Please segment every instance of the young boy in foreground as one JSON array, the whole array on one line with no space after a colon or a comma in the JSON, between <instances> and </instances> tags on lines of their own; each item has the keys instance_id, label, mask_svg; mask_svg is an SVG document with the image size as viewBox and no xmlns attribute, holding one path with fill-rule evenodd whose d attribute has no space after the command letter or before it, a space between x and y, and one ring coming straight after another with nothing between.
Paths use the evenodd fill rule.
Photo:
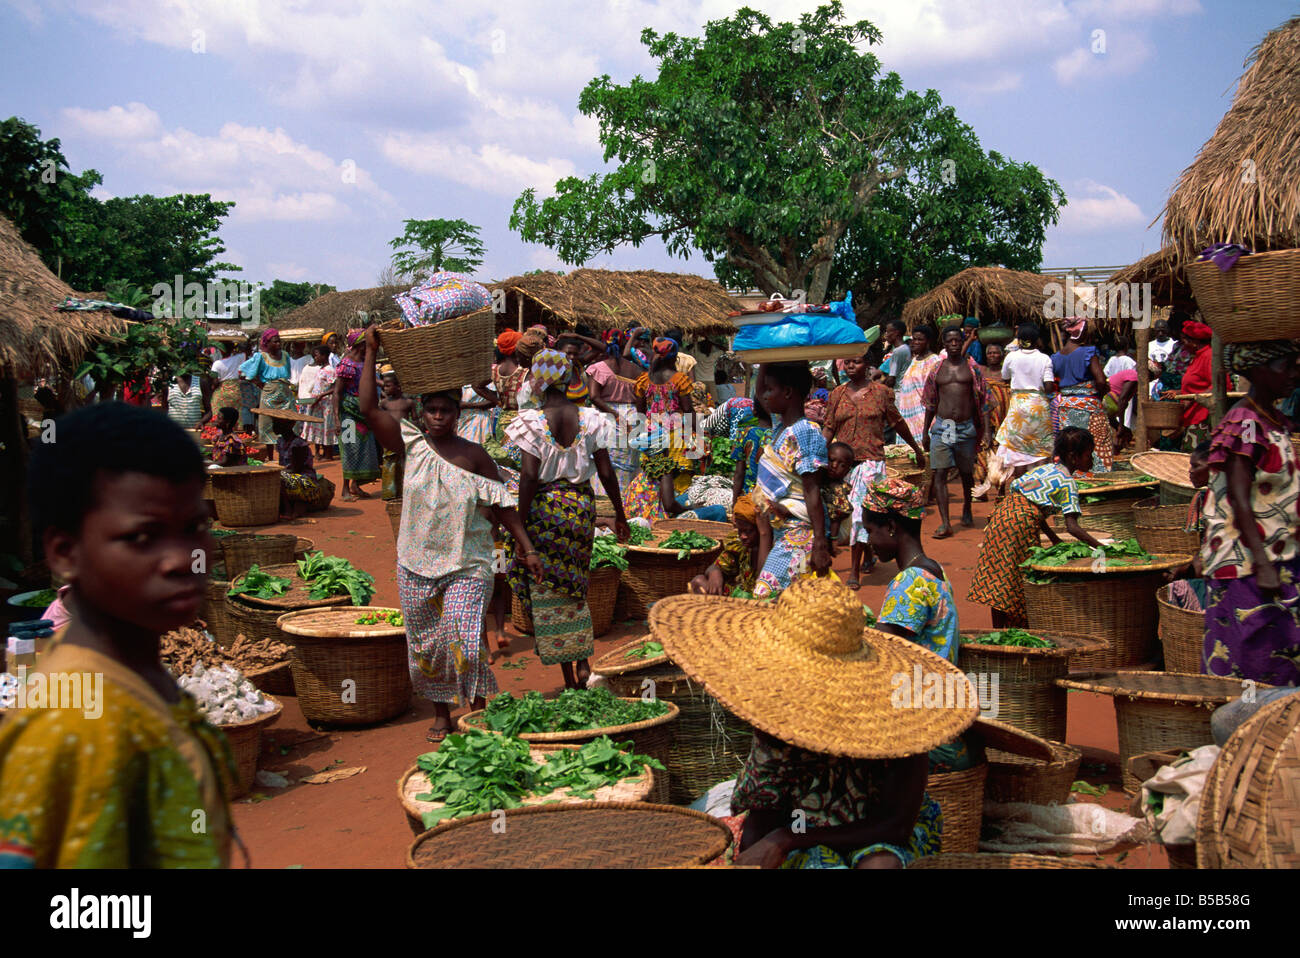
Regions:
<instances>
[{"instance_id":1,"label":"young boy in foreground","mask_svg":"<svg viewBox=\"0 0 1300 958\"><path fill-rule=\"evenodd\" d=\"M230 829L227 796L234 772L226 739L205 721L159 661L159 636L193 622L203 598L207 563L213 549L202 492L205 469L198 448L179 426L150 409L107 403L87 407L56 421L55 441L37 446L28 475L33 521L52 571L70 583L70 621L37 668L49 678L50 702L29 702L0 721L0 867L221 867L229 864ZM79 679L79 694L69 694L72 677Z\"/></svg>"}]
</instances>

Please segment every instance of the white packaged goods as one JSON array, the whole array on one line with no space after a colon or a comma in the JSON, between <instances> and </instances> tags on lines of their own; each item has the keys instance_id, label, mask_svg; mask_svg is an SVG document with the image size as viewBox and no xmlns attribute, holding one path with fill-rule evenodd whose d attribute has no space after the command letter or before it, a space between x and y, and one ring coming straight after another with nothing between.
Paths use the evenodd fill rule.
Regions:
<instances>
[{"instance_id":1,"label":"white packaged goods","mask_svg":"<svg viewBox=\"0 0 1300 958\"><path fill-rule=\"evenodd\" d=\"M267 698L237 670L228 665L209 668L196 664L192 673L178 678L178 684L195 699L209 722L217 726L241 723L276 710L275 702Z\"/></svg>"}]
</instances>

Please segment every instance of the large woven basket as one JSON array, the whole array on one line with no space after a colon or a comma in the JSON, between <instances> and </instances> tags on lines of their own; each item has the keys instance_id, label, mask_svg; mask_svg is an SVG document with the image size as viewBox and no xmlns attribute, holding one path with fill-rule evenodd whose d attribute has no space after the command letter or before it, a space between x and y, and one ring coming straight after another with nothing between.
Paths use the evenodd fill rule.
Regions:
<instances>
[{"instance_id":1,"label":"large woven basket","mask_svg":"<svg viewBox=\"0 0 1300 958\"><path fill-rule=\"evenodd\" d=\"M280 467L268 466L238 466L209 471L218 520L226 527L238 527L274 524L279 516L280 488Z\"/></svg>"},{"instance_id":2,"label":"large woven basket","mask_svg":"<svg viewBox=\"0 0 1300 958\"><path fill-rule=\"evenodd\" d=\"M986 781L989 771L988 762L982 762L973 768L961 771L930 774L927 780L926 793L939 804L942 811L942 827L941 852L977 852L982 824Z\"/></svg>"},{"instance_id":3,"label":"large woven basket","mask_svg":"<svg viewBox=\"0 0 1300 958\"><path fill-rule=\"evenodd\" d=\"M593 672L603 676L616 697L637 697L653 690L653 696L678 706L680 713L665 763L668 773L668 800L674 804L689 805L714 786L738 775L749 753L753 731L751 726L731 713L673 663L664 661L646 667L625 658L626 651L646 640L644 636L610 651L593 663Z\"/></svg>"},{"instance_id":4,"label":"large woven basket","mask_svg":"<svg viewBox=\"0 0 1300 958\"><path fill-rule=\"evenodd\" d=\"M1111 643L1108 650L1078 655L1074 667L1091 669L1130 667L1147 664L1156 658L1157 626L1156 589L1165 582L1163 572L1097 575L1085 583L1069 580L1040 584L1025 582L1024 587L1029 632L1042 631L1095 636Z\"/></svg>"},{"instance_id":5,"label":"large woven basket","mask_svg":"<svg viewBox=\"0 0 1300 958\"><path fill-rule=\"evenodd\" d=\"M1170 602L1170 585L1164 585L1157 592L1157 604L1159 612L1159 637L1164 653L1164 666L1166 671L1196 674L1202 672L1205 620L1204 612L1189 611Z\"/></svg>"},{"instance_id":6,"label":"large woven basket","mask_svg":"<svg viewBox=\"0 0 1300 958\"><path fill-rule=\"evenodd\" d=\"M1289 249L1250 254L1239 258L1230 270L1224 272L1212 261L1188 263L1185 270L1199 309L1208 324L1224 343L1300 338L1300 316L1293 307L1300 298L1300 249Z\"/></svg>"},{"instance_id":7,"label":"large woven basket","mask_svg":"<svg viewBox=\"0 0 1300 958\"><path fill-rule=\"evenodd\" d=\"M266 694L281 695L295 695L290 660L286 660L260 669L247 671L244 676L257 688Z\"/></svg>"},{"instance_id":8,"label":"large woven basket","mask_svg":"<svg viewBox=\"0 0 1300 958\"><path fill-rule=\"evenodd\" d=\"M259 758L263 730L277 720L283 710L283 704L273 699L276 707L273 711L238 724L224 725L219 727L226 737L232 750L237 772L232 799L248 794L253 786Z\"/></svg>"},{"instance_id":9,"label":"large woven basket","mask_svg":"<svg viewBox=\"0 0 1300 958\"><path fill-rule=\"evenodd\" d=\"M669 769L670 749L680 711L678 705L668 702L668 712L663 715L639 722L601 728L539 733L521 733L518 737L530 743L559 744L581 744L606 734L616 742L631 741L635 752L656 758ZM480 710L467 713L458 720L458 727L463 731L486 728L482 720L484 712ZM668 776L656 776L651 799L656 802L668 802L669 788Z\"/></svg>"},{"instance_id":10,"label":"large woven basket","mask_svg":"<svg viewBox=\"0 0 1300 958\"><path fill-rule=\"evenodd\" d=\"M397 499L386 500L384 505L391 527L394 539L395 541L399 537L401 520L402 498L395 498Z\"/></svg>"},{"instance_id":11,"label":"large woven basket","mask_svg":"<svg viewBox=\"0 0 1300 958\"><path fill-rule=\"evenodd\" d=\"M1071 656L1107 650L1108 642L1086 636L1044 632L1039 636L1057 644L1053 649L1038 649L978 644L980 637L994 630L962 631L958 652L957 666L968 675L997 675L996 706L998 720L1049 740L1064 741L1066 733L1066 692L1055 685L1055 680L1068 675Z\"/></svg>"},{"instance_id":12,"label":"large woven basket","mask_svg":"<svg viewBox=\"0 0 1300 958\"><path fill-rule=\"evenodd\" d=\"M355 621L369 612L381 611L381 607L350 606L332 609L311 609L283 614L277 619L278 628L292 639L291 667L300 707L308 722L349 726L379 723L401 714L409 707L412 692L404 627L385 624L363 625Z\"/></svg>"},{"instance_id":13,"label":"large woven basket","mask_svg":"<svg viewBox=\"0 0 1300 958\"><path fill-rule=\"evenodd\" d=\"M587 599L588 606L591 617L594 636L602 636L612 628L616 603L621 579L621 570L613 567L603 567L590 572ZM534 635L534 629L531 615L519 596L512 592L511 617L512 625L524 635Z\"/></svg>"},{"instance_id":14,"label":"large woven basket","mask_svg":"<svg viewBox=\"0 0 1300 958\"><path fill-rule=\"evenodd\" d=\"M1145 427L1149 430L1170 430L1180 428L1183 407L1180 402L1169 400L1157 400L1143 399L1141 403Z\"/></svg>"},{"instance_id":15,"label":"large woven basket","mask_svg":"<svg viewBox=\"0 0 1300 958\"><path fill-rule=\"evenodd\" d=\"M687 592L690 581L696 576L703 573L721 552L721 535L713 534L719 544L712 548L691 551L684 559L678 559L676 550L655 549L654 543L675 531L673 524L686 531L685 523L702 523L702 520L664 520L654 527L655 539L638 546L628 546L626 557L629 565L622 575L622 589L626 594L626 616L635 619L647 619L650 606L661 598ZM727 525L722 523L709 523L714 527Z\"/></svg>"},{"instance_id":16,"label":"large woven basket","mask_svg":"<svg viewBox=\"0 0 1300 958\"><path fill-rule=\"evenodd\" d=\"M1025 755L994 749L988 749L989 773L986 785L986 800L1005 803L1020 802L1041 805L1066 804L1070 797L1072 785L1076 779L1082 756L1081 750L1070 745L1055 741L1046 743L1050 754L1046 757Z\"/></svg>"},{"instance_id":17,"label":"large woven basket","mask_svg":"<svg viewBox=\"0 0 1300 958\"><path fill-rule=\"evenodd\" d=\"M265 566L286 564L294 561L299 537L289 534L262 535L242 533L223 537L219 541L223 552L227 577L233 578L244 573L253 565Z\"/></svg>"},{"instance_id":18,"label":"large woven basket","mask_svg":"<svg viewBox=\"0 0 1300 958\"><path fill-rule=\"evenodd\" d=\"M1181 504L1161 505L1158 497L1151 497L1133 504L1133 513L1137 539L1143 548L1152 553L1195 554L1200 548L1199 533L1186 531L1187 506Z\"/></svg>"},{"instance_id":19,"label":"large woven basket","mask_svg":"<svg viewBox=\"0 0 1300 958\"><path fill-rule=\"evenodd\" d=\"M731 833L724 823L701 812L671 806L638 802L623 804L594 803L537 805L508 810L487 814L445 822L420 836L409 849L406 861L408 868L649 868L702 865L724 853L731 843Z\"/></svg>"},{"instance_id":20,"label":"large woven basket","mask_svg":"<svg viewBox=\"0 0 1300 958\"><path fill-rule=\"evenodd\" d=\"M519 802L524 806L556 802L568 805L589 802L622 803L647 801L653 789L656 772L647 766L637 775L594 790L591 798L581 798L564 789L524 796ZM423 822L423 813L443 807L443 803L417 801L417 796L429 788L427 775L416 766L411 766L398 782L398 797L409 825L417 836L428 830ZM563 749L577 749L577 745L549 745L535 744L530 747L531 758L538 764L544 763L547 754Z\"/></svg>"},{"instance_id":21,"label":"large woven basket","mask_svg":"<svg viewBox=\"0 0 1300 958\"><path fill-rule=\"evenodd\" d=\"M922 857L913 862L907 869L950 869L973 870L1000 869L1091 869L1111 867L1097 863L1071 858L1026 854L984 853L955 854L945 852L937 855Z\"/></svg>"},{"instance_id":22,"label":"large woven basket","mask_svg":"<svg viewBox=\"0 0 1300 958\"><path fill-rule=\"evenodd\" d=\"M1063 687L1110 694L1115 702L1119 752L1124 790L1133 794L1142 785L1129 768L1129 758L1142 753L1209 744L1213 741L1209 718L1216 707L1241 696L1243 684L1239 679L1205 675L1121 670L1083 674L1058 681Z\"/></svg>"},{"instance_id":23,"label":"large woven basket","mask_svg":"<svg viewBox=\"0 0 1300 958\"><path fill-rule=\"evenodd\" d=\"M1115 484L1121 488L1110 489L1105 487L1080 489L1081 524L1087 528L1094 529L1121 539L1133 538L1136 534L1136 529L1133 510L1136 502L1149 496L1158 485L1158 481L1144 484L1131 483ZM1056 515L1052 520L1054 529L1065 530L1064 516ZM1103 497L1100 501L1088 502L1083 500L1090 497Z\"/></svg>"},{"instance_id":24,"label":"large woven basket","mask_svg":"<svg viewBox=\"0 0 1300 958\"><path fill-rule=\"evenodd\" d=\"M227 595L230 585L228 581L210 577L205 583L205 597L199 613L199 618L205 622L207 629L213 636L218 646L227 647L233 643L237 635L236 626L229 613L226 602Z\"/></svg>"},{"instance_id":25,"label":"large woven basket","mask_svg":"<svg viewBox=\"0 0 1300 958\"><path fill-rule=\"evenodd\" d=\"M1300 695L1291 695L1263 707L1237 729L1225 744L1207 779L1197 824L1198 865L1203 868L1300 868Z\"/></svg>"},{"instance_id":26,"label":"large woven basket","mask_svg":"<svg viewBox=\"0 0 1300 958\"><path fill-rule=\"evenodd\" d=\"M491 379L494 352L495 316L490 307L466 315L418 327L407 327L400 321L389 322L379 328L380 341L405 394L412 395L460 388L467 384L484 383Z\"/></svg>"}]
</instances>

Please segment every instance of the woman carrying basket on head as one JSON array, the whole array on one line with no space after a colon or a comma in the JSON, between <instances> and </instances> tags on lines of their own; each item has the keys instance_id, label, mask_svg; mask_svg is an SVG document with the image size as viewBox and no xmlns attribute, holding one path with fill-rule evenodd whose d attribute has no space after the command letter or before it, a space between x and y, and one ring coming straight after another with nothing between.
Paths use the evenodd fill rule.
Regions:
<instances>
[{"instance_id":1,"label":"woman carrying basket on head","mask_svg":"<svg viewBox=\"0 0 1300 958\"><path fill-rule=\"evenodd\" d=\"M597 475L615 508L615 529L622 542L629 534L608 449L615 437L611 418L594 409L577 407L565 394L573 372L571 362L562 351L548 349L538 352L532 360L531 380L542 408L524 409L510 426L509 437L520 449L522 462L519 490L519 509L534 549L540 553L543 572L536 582L529 581L519 561L519 542L509 542L511 587L532 616L538 657L544 665L560 664L567 688L584 688L591 672L587 661L595 648L591 617L586 600L596 515L591 479Z\"/></svg>"},{"instance_id":2,"label":"woman carrying basket on head","mask_svg":"<svg viewBox=\"0 0 1300 958\"><path fill-rule=\"evenodd\" d=\"M295 394L291 379L291 366L281 347L278 330L270 326L261 335L259 352L240 366L239 372L243 379L260 390L260 408L294 410ZM273 420L268 415L261 415L257 421L259 441L268 446L268 457L278 441Z\"/></svg>"},{"instance_id":3,"label":"woman carrying basket on head","mask_svg":"<svg viewBox=\"0 0 1300 958\"><path fill-rule=\"evenodd\" d=\"M455 435L460 403L460 389L422 395L416 411L419 424L397 418L380 408L375 381L375 363L379 345L377 332L373 326L367 332L359 385L359 406L379 442L387 449L405 451L403 506L397 544L397 573L400 604L406 628L411 679L417 695L434 702L435 720L426 738L439 743L451 730L450 705L485 708L486 697L498 691L483 641L483 620L493 581L493 523L501 523L515 538L523 552L522 565L539 578L543 567L496 467L484 449Z\"/></svg>"}]
</instances>

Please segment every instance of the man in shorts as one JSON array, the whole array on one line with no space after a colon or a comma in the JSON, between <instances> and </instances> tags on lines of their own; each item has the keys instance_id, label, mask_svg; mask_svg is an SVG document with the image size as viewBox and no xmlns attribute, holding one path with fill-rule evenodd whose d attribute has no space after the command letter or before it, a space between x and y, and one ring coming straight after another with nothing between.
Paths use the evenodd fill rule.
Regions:
<instances>
[{"instance_id":1,"label":"man in shorts","mask_svg":"<svg viewBox=\"0 0 1300 958\"><path fill-rule=\"evenodd\" d=\"M922 399L927 411L923 440L934 474L934 492L941 524L932 536L938 540L953 535L949 517L949 498L947 485L953 468L957 468L963 488L964 504L961 524L973 528L972 491L977 451L983 440L987 402L987 391L981 369L975 361L964 353L965 337L961 325L950 325L943 330L944 359L930 374L923 388Z\"/></svg>"}]
</instances>

